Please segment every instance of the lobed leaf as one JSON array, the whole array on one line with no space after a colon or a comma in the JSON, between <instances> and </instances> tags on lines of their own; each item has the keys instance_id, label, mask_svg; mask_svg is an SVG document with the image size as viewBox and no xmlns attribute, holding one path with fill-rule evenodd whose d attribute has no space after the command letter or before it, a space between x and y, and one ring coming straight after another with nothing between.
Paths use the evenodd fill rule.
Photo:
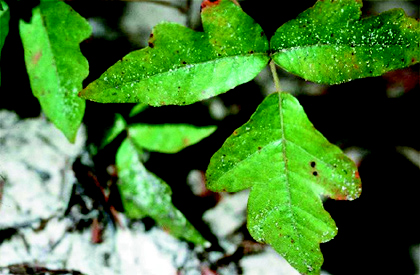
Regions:
<instances>
[{"instance_id":1,"label":"lobed leaf","mask_svg":"<svg viewBox=\"0 0 420 275\"><path fill-rule=\"evenodd\" d=\"M172 204L171 197L172 192L168 185L145 168L139 159L138 148L134 145L130 139L126 139L119 148L116 157L116 162L118 173L121 183L119 187L121 193L126 215L130 218L141 218L145 216L149 216L155 220L158 224L170 232L173 236L185 239L194 243L207 246L209 244L192 225L188 221L180 211Z\"/></svg>"},{"instance_id":2,"label":"lobed leaf","mask_svg":"<svg viewBox=\"0 0 420 275\"><path fill-rule=\"evenodd\" d=\"M328 212L323 209L320 195L341 200L352 200L360 196L361 184L356 167L352 161L344 155L338 147L329 143L312 125L297 100L288 93L274 93L264 100L248 122L233 132L211 159L206 174L208 188L213 191L221 191L236 192L247 188L251 188L248 204L248 230L255 240L269 244L302 274L319 274L323 259L319 244L333 238L337 232L335 224Z\"/></svg>"},{"instance_id":3,"label":"lobed leaf","mask_svg":"<svg viewBox=\"0 0 420 275\"><path fill-rule=\"evenodd\" d=\"M76 135L84 114L85 106L85 101L77 96L82 87L82 82L88 75L88 63L80 50L79 43L91 35L91 29L87 21L77 13L68 5L60 1L41 1L40 5L33 9L33 14L30 22L20 21L20 33L24 49L25 61L33 94L37 97L46 116L62 131L69 141L74 142Z\"/></svg>"},{"instance_id":4,"label":"lobed leaf","mask_svg":"<svg viewBox=\"0 0 420 275\"><path fill-rule=\"evenodd\" d=\"M1 51L5 42L6 36L8 35L9 29L10 11L6 3L2 0L0 0L0 47L0 57L1 55ZM0 76L0 87L1 85L1 74Z\"/></svg>"},{"instance_id":5,"label":"lobed leaf","mask_svg":"<svg viewBox=\"0 0 420 275\"><path fill-rule=\"evenodd\" d=\"M98 79L90 84L80 93L83 98L103 103L114 102L118 103L125 102L133 103L140 102L155 106L168 105L187 105L214 96L227 91L238 85L252 80L263 68L268 62L268 42L260 26L237 6L229 0L206 1L203 2L201 14L204 32L197 32L178 24L165 22L157 25L153 30L150 38L148 47L130 53L111 67Z\"/></svg>"},{"instance_id":6,"label":"lobed leaf","mask_svg":"<svg viewBox=\"0 0 420 275\"><path fill-rule=\"evenodd\" d=\"M420 61L420 31L419 22L406 16L403 10L397 8L377 15L360 20L362 0L318 0L315 6L301 13L297 18L286 23L277 30L270 42L273 53L273 59L280 66L290 72L314 82L329 84L336 84L360 78L381 75L386 72L412 65Z\"/></svg>"},{"instance_id":7,"label":"lobed leaf","mask_svg":"<svg viewBox=\"0 0 420 275\"><path fill-rule=\"evenodd\" d=\"M164 153L176 153L185 148L198 142L211 134L216 130L216 126L196 127L191 125L179 124L171 125L173 124L159 125L134 124L129 126L128 130L130 138L138 147L148 149L146 150Z\"/></svg>"}]
</instances>

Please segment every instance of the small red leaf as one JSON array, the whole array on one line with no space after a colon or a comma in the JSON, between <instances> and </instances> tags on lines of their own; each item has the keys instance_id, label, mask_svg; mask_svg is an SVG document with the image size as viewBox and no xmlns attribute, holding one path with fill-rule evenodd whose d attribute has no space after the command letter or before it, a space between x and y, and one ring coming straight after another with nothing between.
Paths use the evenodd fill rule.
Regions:
<instances>
[{"instance_id":1,"label":"small red leaf","mask_svg":"<svg viewBox=\"0 0 420 275\"><path fill-rule=\"evenodd\" d=\"M220 0L204 0L201 5L201 10L205 9L206 7L218 5L220 2Z\"/></svg>"}]
</instances>

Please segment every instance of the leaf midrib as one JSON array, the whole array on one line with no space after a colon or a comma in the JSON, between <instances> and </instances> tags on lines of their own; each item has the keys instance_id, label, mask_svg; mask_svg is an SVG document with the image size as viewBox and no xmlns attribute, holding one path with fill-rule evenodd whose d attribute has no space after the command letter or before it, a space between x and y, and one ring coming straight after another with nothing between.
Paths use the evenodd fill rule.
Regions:
<instances>
[{"instance_id":1,"label":"leaf midrib","mask_svg":"<svg viewBox=\"0 0 420 275\"><path fill-rule=\"evenodd\" d=\"M47 43L49 51L52 53L52 59L51 59L53 71L56 76L57 82L58 80L57 87L58 89L63 86L61 84L61 79L56 60L57 58L54 48L51 42L50 34L48 30L49 30L47 26L45 17L43 15L44 10L41 3L39 7L39 15L41 20L42 28L45 32L48 39L47 38Z\"/></svg>"},{"instance_id":2,"label":"leaf midrib","mask_svg":"<svg viewBox=\"0 0 420 275\"><path fill-rule=\"evenodd\" d=\"M233 55L205 61L196 63L190 64L173 69L169 69L165 71L156 73L149 76L145 76L144 78L135 80L127 81L123 81L122 87L123 86L127 86L133 83L138 84L145 80L146 80L157 77L167 74L172 74L183 70L190 69L196 66L204 65L207 63L215 63L222 60L227 59L238 57L250 57L259 55L261 56L265 56L269 57L267 53L253 53L251 54L247 54ZM171 70L173 71L168 71Z\"/></svg>"},{"instance_id":3,"label":"leaf midrib","mask_svg":"<svg viewBox=\"0 0 420 275\"><path fill-rule=\"evenodd\" d=\"M291 223L296 236L298 235L297 230L297 224L296 219L294 213L292 209L292 203L291 186L288 173L289 173L288 164L288 159L286 153L286 146L287 140L285 135L284 126L284 120L282 104L282 94L279 90L278 92L279 106L279 111L280 123L281 127L280 127L282 150L283 161L286 175L286 178L285 176L287 190L289 202L288 203L289 212L291 213L291 218L292 222Z\"/></svg>"},{"instance_id":4,"label":"leaf midrib","mask_svg":"<svg viewBox=\"0 0 420 275\"><path fill-rule=\"evenodd\" d=\"M354 48L369 47L369 48L378 46L381 47L404 47L404 45L394 44L377 44L373 45L363 44L351 44L355 46L353 46L346 44L332 44L317 43L319 44L314 44L302 46L297 46L275 50L274 55L281 53L290 52L292 52L297 50L313 48L320 47L343 47ZM410 44L412 43L407 43Z\"/></svg>"}]
</instances>

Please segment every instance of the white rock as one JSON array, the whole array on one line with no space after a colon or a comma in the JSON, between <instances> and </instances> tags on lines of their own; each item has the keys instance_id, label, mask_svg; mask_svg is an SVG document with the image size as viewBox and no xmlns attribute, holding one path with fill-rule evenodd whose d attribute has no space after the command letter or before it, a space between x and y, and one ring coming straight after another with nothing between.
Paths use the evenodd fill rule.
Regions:
<instances>
[{"instance_id":1,"label":"white rock","mask_svg":"<svg viewBox=\"0 0 420 275\"><path fill-rule=\"evenodd\" d=\"M258 254L247 256L241 259L239 263L243 270L243 275L258 275L262 274L267 275L299 275L299 273L283 258L278 254L270 247L267 246L264 252Z\"/></svg>"},{"instance_id":2,"label":"white rock","mask_svg":"<svg viewBox=\"0 0 420 275\"><path fill-rule=\"evenodd\" d=\"M232 195L226 194L223 198L217 205L217 206L205 212L202 219L208 223L212 231L216 236L220 237L224 237L232 233L237 229L244 223L246 222L246 210L249 193L249 190L243 190L245 191L238 192Z\"/></svg>"},{"instance_id":3,"label":"white rock","mask_svg":"<svg viewBox=\"0 0 420 275\"><path fill-rule=\"evenodd\" d=\"M85 129L81 126L75 144L69 143L62 133L52 124L43 118L19 120L14 113L2 110L0 114L0 174L4 182L2 199L0 203L0 229L31 223L40 219L47 219L66 209L71 192L72 186L75 181L74 173L71 168L73 162L77 155L81 153L86 139Z\"/></svg>"}]
</instances>

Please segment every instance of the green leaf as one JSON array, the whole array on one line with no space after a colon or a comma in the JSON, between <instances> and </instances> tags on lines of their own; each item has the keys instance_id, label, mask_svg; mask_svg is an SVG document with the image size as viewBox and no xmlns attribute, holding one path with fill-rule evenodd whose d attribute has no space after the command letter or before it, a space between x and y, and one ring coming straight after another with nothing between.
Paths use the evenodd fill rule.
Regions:
<instances>
[{"instance_id":1,"label":"green leaf","mask_svg":"<svg viewBox=\"0 0 420 275\"><path fill-rule=\"evenodd\" d=\"M127 125L127 124L125 120L122 115L117 113L115 116L114 124L107 130L101 143L100 148L104 147L110 143L122 132L126 129Z\"/></svg>"},{"instance_id":2,"label":"green leaf","mask_svg":"<svg viewBox=\"0 0 420 275\"><path fill-rule=\"evenodd\" d=\"M155 220L159 225L169 231L173 236L185 239L194 243L206 246L209 244L192 225L188 221L184 216L171 202L171 189L167 184L146 169L141 162L139 158L136 146L132 143L130 139L126 139L119 148L116 157L116 162L118 173L121 183L119 187L121 192L126 215L130 218L141 218L145 216L149 216Z\"/></svg>"},{"instance_id":3,"label":"green leaf","mask_svg":"<svg viewBox=\"0 0 420 275\"><path fill-rule=\"evenodd\" d=\"M110 68L98 79L90 84L82 91L81 96L86 99L104 103L113 102L119 103L124 102L134 103L139 102L154 106L171 105L187 105L220 94L251 80L268 64L268 42L260 26L237 6L229 0L218 0L208 6L204 5L201 13L204 32L197 32L178 24L165 22L157 25L153 30L148 47L130 53Z\"/></svg>"},{"instance_id":4,"label":"green leaf","mask_svg":"<svg viewBox=\"0 0 420 275\"><path fill-rule=\"evenodd\" d=\"M9 30L10 11L7 5L4 1L0 0L0 31L0 57L1 55L1 51L5 42L6 37L9 31ZM0 76L0 87L1 85L1 74Z\"/></svg>"},{"instance_id":5,"label":"green leaf","mask_svg":"<svg viewBox=\"0 0 420 275\"><path fill-rule=\"evenodd\" d=\"M62 131L69 141L74 142L76 135L84 114L85 106L85 101L77 96L82 87L82 82L88 75L88 63L80 50L79 43L91 35L91 29L87 21L66 4L60 1L41 1L40 5L33 9L32 17L29 23L21 20L19 27L24 49L25 61L33 94L37 97L46 116Z\"/></svg>"},{"instance_id":6,"label":"green leaf","mask_svg":"<svg viewBox=\"0 0 420 275\"><path fill-rule=\"evenodd\" d=\"M129 117L133 117L142 112L148 107L148 105L143 103L139 103L135 105L131 110L129 114Z\"/></svg>"},{"instance_id":7,"label":"green leaf","mask_svg":"<svg viewBox=\"0 0 420 275\"><path fill-rule=\"evenodd\" d=\"M176 153L185 148L198 142L211 134L216 130L216 126L196 127L191 125L181 124L150 125L145 124L134 124L129 126L128 133L129 131L129 136L137 146L152 151L164 153Z\"/></svg>"},{"instance_id":8,"label":"green leaf","mask_svg":"<svg viewBox=\"0 0 420 275\"><path fill-rule=\"evenodd\" d=\"M390 10L379 15L360 20L362 1L358 0L319 0L313 7L303 12L295 19L288 22L279 28L271 40L271 47L274 52L273 58L276 63L288 71L314 82L329 84L335 84L349 81L355 79L381 75L386 72L397 69L406 67L419 62L420 58L420 31L419 22L406 16L403 10L399 9Z\"/></svg>"},{"instance_id":9,"label":"green leaf","mask_svg":"<svg viewBox=\"0 0 420 275\"><path fill-rule=\"evenodd\" d=\"M332 239L337 233L336 225L328 213L323 208L320 195L341 200L352 200L360 196L361 184L356 167L352 161L343 154L339 148L331 144L316 130L308 119L297 99L287 93L274 93L266 98L260 105L249 121L233 133L211 159L207 172L207 185L210 190L234 192L248 188L251 188L248 204L248 229L253 238L260 242L268 243L294 267L303 274L319 274L323 258L318 244Z\"/></svg>"}]
</instances>

